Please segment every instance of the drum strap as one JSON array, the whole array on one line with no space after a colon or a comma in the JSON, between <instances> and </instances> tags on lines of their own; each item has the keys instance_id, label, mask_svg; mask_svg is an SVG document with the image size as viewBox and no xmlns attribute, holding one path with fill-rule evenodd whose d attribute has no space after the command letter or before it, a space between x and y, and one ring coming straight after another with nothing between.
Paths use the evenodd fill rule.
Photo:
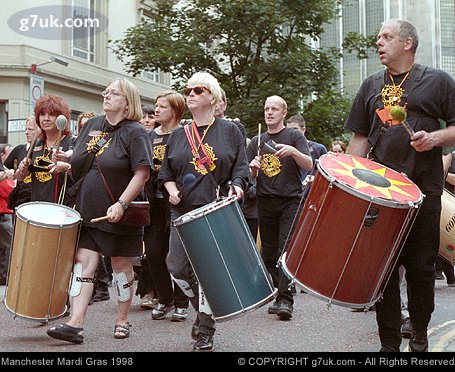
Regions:
<instances>
[{"instance_id":1,"label":"drum strap","mask_svg":"<svg viewBox=\"0 0 455 372\"><path fill-rule=\"evenodd\" d=\"M93 283L93 285L96 281L96 278L90 278L80 277L76 277L76 282L87 283Z\"/></svg>"},{"instance_id":2,"label":"drum strap","mask_svg":"<svg viewBox=\"0 0 455 372\"><path fill-rule=\"evenodd\" d=\"M382 97L382 89L385 83L385 78L387 70L376 73L372 78L373 82L373 89L375 102L372 104L380 106L378 108L384 108L383 101L378 99ZM415 63L412 70L408 78L413 82L407 94L403 94L401 98L402 100L403 106L405 105L407 100L416 84L420 81L427 68L427 66ZM381 122L377 136L367 155L367 159L374 160L373 153L374 148L378 145L388 129L389 125L388 123L383 123Z\"/></svg>"},{"instance_id":3,"label":"drum strap","mask_svg":"<svg viewBox=\"0 0 455 372\"><path fill-rule=\"evenodd\" d=\"M193 139L191 136L190 128L188 124L184 126L184 130L188 141L192 150L193 155L195 156L196 160L201 159L199 152L201 150L204 156L203 155L202 161L198 161L198 167L205 168L211 180L215 187L216 193L216 200L220 200L220 185L216 181L209 167L207 167L207 162L210 162L209 158L205 151L204 146L200 144L197 148L195 145Z\"/></svg>"}]
</instances>

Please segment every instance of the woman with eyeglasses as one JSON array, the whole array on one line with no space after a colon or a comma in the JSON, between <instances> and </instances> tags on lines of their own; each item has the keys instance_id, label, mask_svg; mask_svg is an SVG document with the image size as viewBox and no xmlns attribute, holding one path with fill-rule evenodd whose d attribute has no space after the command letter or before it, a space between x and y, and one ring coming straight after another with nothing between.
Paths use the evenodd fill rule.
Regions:
<instances>
[{"instance_id":1,"label":"woman with eyeglasses","mask_svg":"<svg viewBox=\"0 0 455 372\"><path fill-rule=\"evenodd\" d=\"M238 127L232 122L215 117L215 106L221 98L220 85L214 76L204 72L198 72L190 78L184 91L188 108L192 116L192 122L184 127L178 128L170 135L158 178L168 193L171 206L171 221L190 211L217 200L217 192L214 181L220 186L221 195L236 195L238 199L242 199L250 176L245 149L245 141ZM215 330L215 320L206 301L199 303L199 300L205 298L197 284L196 277L174 226L171 226L170 246L167 261L168 269L178 284L188 296L197 313L197 318L191 333L196 342L192 351L211 351L213 347L213 337ZM187 182L188 176L192 174L193 182ZM209 172L213 175L213 181Z\"/></svg>"},{"instance_id":2,"label":"woman with eyeglasses","mask_svg":"<svg viewBox=\"0 0 455 372\"><path fill-rule=\"evenodd\" d=\"M96 272L100 256L110 257L116 288L118 304L113 338L120 339L129 337L131 326L128 319L128 315L134 292L133 257L141 256L143 249L143 227L118 224L130 202L139 195L149 177L152 161L148 133L139 123L142 116L140 98L137 88L126 79L118 78L111 82L103 93L103 110L105 114L88 120L79 134L71 161L72 174L80 186L76 196L75 208L83 217L70 292L71 306L71 316L69 322L47 329L48 336L73 343L83 343L83 326L88 306L92 296ZM103 220L92 224L91 220L105 215Z\"/></svg>"}]
</instances>

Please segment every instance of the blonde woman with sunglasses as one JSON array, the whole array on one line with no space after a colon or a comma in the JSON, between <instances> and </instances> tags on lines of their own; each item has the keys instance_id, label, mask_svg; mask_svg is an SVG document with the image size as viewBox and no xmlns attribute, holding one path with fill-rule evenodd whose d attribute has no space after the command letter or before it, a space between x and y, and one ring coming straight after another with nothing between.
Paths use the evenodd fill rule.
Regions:
<instances>
[{"instance_id":1,"label":"blonde woman with sunglasses","mask_svg":"<svg viewBox=\"0 0 455 372\"><path fill-rule=\"evenodd\" d=\"M199 207L209 204L217 199L217 192L209 172L213 175L215 181L221 188L221 195L236 195L238 199L242 199L249 177L249 171L246 159L245 140L237 126L232 122L215 117L215 108L221 97L220 85L214 76L204 72L198 72L190 78L184 91L186 98L186 104L192 116L192 120L186 129L182 127L175 130L169 138L165 155L158 178L168 193L171 206L171 220L174 220L186 213ZM198 301L204 298L202 291L198 286L195 275L174 226L171 226L169 254L167 260L168 269L183 290L190 298L191 303L198 313L191 335L196 341L192 351L213 351L213 338L215 330L215 321L207 302ZM189 175L194 175L194 182L183 187L185 178ZM228 182L233 184L228 188Z\"/></svg>"}]
</instances>

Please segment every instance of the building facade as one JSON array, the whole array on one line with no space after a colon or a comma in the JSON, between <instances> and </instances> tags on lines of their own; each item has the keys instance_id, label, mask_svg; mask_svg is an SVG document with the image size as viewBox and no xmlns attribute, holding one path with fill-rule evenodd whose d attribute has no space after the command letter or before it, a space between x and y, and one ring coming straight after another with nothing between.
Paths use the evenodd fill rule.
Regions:
<instances>
[{"instance_id":1,"label":"building facade","mask_svg":"<svg viewBox=\"0 0 455 372\"><path fill-rule=\"evenodd\" d=\"M320 47L331 47L335 46L342 49L343 40L349 32L355 32L365 35L377 34L383 21L395 18L407 20L414 24L419 33L420 41L416 57L417 62L443 70L455 77L455 0L345 0L339 8L339 17L326 27L326 31L320 41ZM355 53L344 52L339 61L340 78L343 91L350 95L355 95L361 83L366 77L383 68L379 61L376 51L369 51L367 59L360 60Z\"/></svg>"},{"instance_id":2,"label":"building facade","mask_svg":"<svg viewBox=\"0 0 455 372\"><path fill-rule=\"evenodd\" d=\"M170 76L166 74L145 72L139 76L134 77L127 74L123 64L117 60L109 47L109 41L121 39L127 29L138 24L154 4L152 0L43 0L38 3L28 0L0 1L0 11L5 22L0 38L0 143L8 142L14 145L25 142L24 130L26 117L33 112L34 103L39 96L45 94L56 94L65 98L69 104L72 111L71 123L74 132L75 124L78 114L87 111L102 113L102 91L115 77L126 77L137 86L144 104L152 104L156 96L170 87Z\"/></svg>"}]
</instances>

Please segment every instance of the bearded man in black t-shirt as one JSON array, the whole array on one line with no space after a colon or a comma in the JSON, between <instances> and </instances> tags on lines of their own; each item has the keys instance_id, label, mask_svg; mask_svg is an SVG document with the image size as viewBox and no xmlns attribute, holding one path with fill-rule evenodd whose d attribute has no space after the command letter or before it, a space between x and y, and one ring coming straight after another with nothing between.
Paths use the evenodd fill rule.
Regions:
<instances>
[{"instance_id":1,"label":"bearded man in black t-shirt","mask_svg":"<svg viewBox=\"0 0 455 372\"><path fill-rule=\"evenodd\" d=\"M444 184L442 157L442 147L455 144L455 83L449 75L442 71L416 64L415 55L418 44L418 34L413 25L406 21L391 20L383 23L376 42L380 60L387 69L367 78L360 88L344 127L354 133L348 148L349 154L370 158L395 170L404 173L415 182L426 196L385 289L382 298L376 305L381 351L400 351L401 337L400 329L401 325L399 279L398 269L401 264L405 267L408 290L408 308L413 331L409 345L411 351L428 351L427 329L434 307L434 264L438 253L440 233L441 196ZM398 104L407 110L405 117L408 128L392 120L390 109ZM441 129L440 120L446 123L447 128Z\"/></svg>"}]
</instances>

